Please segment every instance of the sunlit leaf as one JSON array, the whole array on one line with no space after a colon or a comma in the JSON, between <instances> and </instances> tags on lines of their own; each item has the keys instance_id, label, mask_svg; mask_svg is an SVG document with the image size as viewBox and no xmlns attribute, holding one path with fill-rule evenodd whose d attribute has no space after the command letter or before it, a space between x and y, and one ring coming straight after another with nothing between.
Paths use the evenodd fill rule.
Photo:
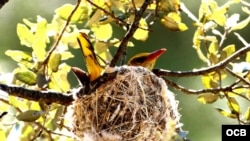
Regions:
<instances>
[{"instance_id":1,"label":"sunlit leaf","mask_svg":"<svg viewBox=\"0 0 250 141\"><path fill-rule=\"evenodd\" d=\"M226 117L232 118L236 118L239 116L236 114L232 113L220 108L215 108L219 113Z\"/></svg>"},{"instance_id":2,"label":"sunlit leaf","mask_svg":"<svg viewBox=\"0 0 250 141\"><path fill-rule=\"evenodd\" d=\"M20 40L22 45L24 45L28 47L31 47L35 38L34 34L28 29L26 25L21 24L17 24L17 34Z\"/></svg>"},{"instance_id":3,"label":"sunlit leaf","mask_svg":"<svg viewBox=\"0 0 250 141\"><path fill-rule=\"evenodd\" d=\"M32 110L28 110L24 112L23 112L16 116L17 119L21 121L31 122L36 120L43 114L45 113L42 111Z\"/></svg>"},{"instance_id":4,"label":"sunlit leaf","mask_svg":"<svg viewBox=\"0 0 250 141\"><path fill-rule=\"evenodd\" d=\"M76 23L74 22L80 22L84 19L88 17L89 9L85 6L87 5L80 5L77 9L72 17L70 22ZM75 7L75 5L69 4L65 4L59 8L56 9L55 12L58 16L65 20L67 20L70 14Z\"/></svg>"},{"instance_id":5,"label":"sunlit leaf","mask_svg":"<svg viewBox=\"0 0 250 141\"><path fill-rule=\"evenodd\" d=\"M59 54L61 54L61 60L67 60L74 57L74 56L71 52L67 51L65 51Z\"/></svg>"},{"instance_id":6,"label":"sunlit leaf","mask_svg":"<svg viewBox=\"0 0 250 141\"><path fill-rule=\"evenodd\" d=\"M159 4L159 9L167 12L175 12L181 9L179 8L180 6L180 0L162 0Z\"/></svg>"},{"instance_id":7,"label":"sunlit leaf","mask_svg":"<svg viewBox=\"0 0 250 141\"><path fill-rule=\"evenodd\" d=\"M225 59L231 55L235 52L235 46L236 45L232 44L230 45L229 45L223 48L221 54L220 60L224 60Z\"/></svg>"},{"instance_id":8,"label":"sunlit leaf","mask_svg":"<svg viewBox=\"0 0 250 141\"><path fill-rule=\"evenodd\" d=\"M90 26L95 25L98 21L99 23L100 18L103 16L103 12L99 9L98 8L95 12L88 21L87 20L86 26Z\"/></svg>"},{"instance_id":9,"label":"sunlit leaf","mask_svg":"<svg viewBox=\"0 0 250 141\"><path fill-rule=\"evenodd\" d=\"M4 130L0 130L0 136L1 140L6 140L6 134L5 136L6 132L5 134Z\"/></svg>"},{"instance_id":10,"label":"sunlit leaf","mask_svg":"<svg viewBox=\"0 0 250 141\"><path fill-rule=\"evenodd\" d=\"M203 77L202 75L202 82L205 88L214 88L218 87L219 84L218 83L212 76L208 75L204 75Z\"/></svg>"},{"instance_id":11,"label":"sunlit leaf","mask_svg":"<svg viewBox=\"0 0 250 141\"><path fill-rule=\"evenodd\" d=\"M37 29L35 33L35 39L32 45L33 50L36 57L38 61L43 61L46 55L46 49L45 51L47 40L48 42L47 32L46 34L47 28L47 20L39 16L37 18Z\"/></svg>"},{"instance_id":12,"label":"sunlit leaf","mask_svg":"<svg viewBox=\"0 0 250 141\"><path fill-rule=\"evenodd\" d=\"M121 42L121 41L115 38L111 40L110 39L110 44L111 44L115 47L119 47ZM129 47L134 47L134 46L133 42L129 41L127 45Z\"/></svg>"},{"instance_id":13,"label":"sunlit leaf","mask_svg":"<svg viewBox=\"0 0 250 141\"><path fill-rule=\"evenodd\" d=\"M217 54L219 46L217 41L213 41L215 42L211 42L208 49L209 53Z\"/></svg>"},{"instance_id":14,"label":"sunlit leaf","mask_svg":"<svg viewBox=\"0 0 250 141\"><path fill-rule=\"evenodd\" d=\"M238 113L239 115L240 111L240 107L238 103L235 98L231 97L229 97L227 103L228 107L231 109L232 113Z\"/></svg>"},{"instance_id":15,"label":"sunlit leaf","mask_svg":"<svg viewBox=\"0 0 250 141\"><path fill-rule=\"evenodd\" d=\"M244 115L244 119L248 121L249 123L250 121L250 107L248 107Z\"/></svg>"},{"instance_id":16,"label":"sunlit leaf","mask_svg":"<svg viewBox=\"0 0 250 141\"><path fill-rule=\"evenodd\" d=\"M218 98L218 94L206 93L204 94L202 94L198 96L198 101L204 104L209 104L215 102Z\"/></svg>"},{"instance_id":17,"label":"sunlit leaf","mask_svg":"<svg viewBox=\"0 0 250 141\"><path fill-rule=\"evenodd\" d=\"M24 99L23 101L23 99L21 100L18 98L14 96L11 96L11 94L8 98L9 103L13 106L12 108L10 108L8 109L8 113L10 113L14 115L15 115L17 111L13 108L14 107L18 107L19 108L25 110L29 108L27 102L28 101Z\"/></svg>"},{"instance_id":18,"label":"sunlit leaf","mask_svg":"<svg viewBox=\"0 0 250 141\"><path fill-rule=\"evenodd\" d=\"M200 41L200 36L204 35L203 34L203 31L198 28L195 32L194 34L193 41L193 47L196 49L200 49L201 39Z\"/></svg>"},{"instance_id":19,"label":"sunlit leaf","mask_svg":"<svg viewBox=\"0 0 250 141\"><path fill-rule=\"evenodd\" d=\"M57 53L52 53L51 57L50 58L48 63L49 67L53 72L57 72L59 66L61 62L61 58L62 58L61 54Z\"/></svg>"},{"instance_id":20,"label":"sunlit leaf","mask_svg":"<svg viewBox=\"0 0 250 141\"><path fill-rule=\"evenodd\" d=\"M29 85L35 85L36 83L36 74L34 72L27 70L25 71L19 71L15 73L15 75L16 79L17 79L22 82Z\"/></svg>"},{"instance_id":21,"label":"sunlit leaf","mask_svg":"<svg viewBox=\"0 0 250 141\"><path fill-rule=\"evenodd\" d=\"M212 9L212 14L209 16L209 20L214 20L218 25L223 26L226 24L226 19L227 19L225 14L228 10L229 6L229 4L230 3L226 4L220 7L216 7L218 6L214 7L213 11Z\"/></svg>"},{"instance_id":22,"label":"sunlit leaf","mask_svg":"<svg viewBox=\"0 0 250 141\"><path fill-rule=\"evenodd\" d=\"M125 12L125 6L123 2L124 1L114 0L110 0L111 3L113 7L115 7L119 10L123 12Z\"/></svg>"},{"instance_id":23,"label":"sunlit leaf","mask_svg":"<svg viewBox=\"0 0 250 141\"><path fill-rule=\"evenodd\" d=\"M67 65L63 63L63 64L60 65L58 70L57 73L53 73L51 76L51 80L49 84L49 88L55 90L63 92L67 92L70 88L70 86L69 82L67 78L67 74L69 73L70 69L71 68Z\"/></svg>"},{"instance_id":24,"label":"sunlit leaf","mask_svg":"<svg viewBox=\"0 0 250 141\"><path fill-rule=\"evenodd\" d=\"M5 53L6 55L11 57L11 58L17 62L21 62L23 60L31 61L32 59L31 54L27 52L20 51L14 50L7 50Z\"/></svg>"},{"instance_id":25,"label":"sunlit leaf","mask_svg":"<svg viewBox=\"0 0 250 141\"><path fill-rule=\"evenodd\" d=\"M209 53L211 54L208 54L209 64L209 66L213 65L218 63L219 60L217 55L213 53Z\"/></svg>"},{"instance_id":26,"label":"sunlit leaf","mask_svg":"<svg viewBox=\"0 0 250 141\"><path fill-rule=\"evenodd\" d=\"M96 43L95 41L95 46L94 44L96 55L97 53L99 57L100 57L107 62L109 62L112 58L112 56L109 50L109 44L104 42L97 41ZM107 64L101 60L97 61L102 65L104 66Z\"/></svg>"},{"instance_id":27,"label":"sunlit leaf","mask_svg":"<svg viewBox=\"0 0 250 141\"><path fill-rule=\"evenodd\" d=\"M20 135L20 140L24 141L27 140L27 136L28 138L30 134L34 134L35 133L34 126L33 128L32 124L28 124L23 128L22 133L21 137Z\"/></svg>"},{"instance_id":28,"label":"sunlit leaf","mask_svg":"<svg viewBox=\"0 0 250 141\"><path fill-rule=\"evenodd\" d=\"M92 28L91 28L94 33L95 37L99 40L105 41L112 37L113 29L112 31L112 26L110 24L106 24L104 25L100 25L92 26Z\"/></svg>"},{"instance_id":29,"label":"sunlit leaf","mask_svg":"<svg viewBox=\"0 0 250 141\"><path fill-rule=\"evenodd\" d=\"M148 27L148 26L145 20L146 19L141 19L139 23L139 29L138 27L133 36L136 40L138 40L145 41L148 37L148 32L149 34Z\"/></svg>"},{"instance_id":30,"label":"sunlit leaf","mask_svg":"<svg viewBox=\"0 0 250 141\"><path fill-rule=\"evenodd\" d=\"M181 18L179 14L175 12L173 12L169 13L166 17L165 15L161 20L161 23L168 29L172 31L184 31L188 29L186 25L185 24L181 22Z\"/></svg>"},{"instance_id":31,"label":"sunlit leaf","mask_svg":"<svg viewBox=\"0 0 250 141\"><path fill-rule=\"evenodd\" d=\"M43 101L39 101L38 103L41 110L43 111L47 111L49 109L49 105Z\"/></svg>"},{"instance_id":32,"label":"sunlit leaf","mask_svg":"<svg viewBox=\"0 0 250 141\"><path fill-rule=\"evenodd\" d=\"M246 62L250 63L250 52L247 52L246 55Z\"/></svg>"}]
</instances>

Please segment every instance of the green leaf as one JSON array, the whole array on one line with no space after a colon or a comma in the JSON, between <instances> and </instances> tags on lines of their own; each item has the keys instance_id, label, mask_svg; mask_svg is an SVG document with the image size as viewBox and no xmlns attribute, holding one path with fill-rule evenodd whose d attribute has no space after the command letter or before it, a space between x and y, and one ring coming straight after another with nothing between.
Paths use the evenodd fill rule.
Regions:
<instances>
[{"instance_id":1,"label":"green leaf","mask_svg":"<svg viewBox=\"0 0 250 141\"><path fill-rule=\"evenodd\" d=\"M224 48L223 47L223 52L224 50L227 54L227 56L228 56L232 55L235 51L235 45L233 44L231 45L229 45Z\"/></svg>"},{"instance_id":2,"label":"green leaf","mask_svg":"<svg viewBox=\"0 0 250 141\"><path fill-rule=\"evenodd\" d=\"M57 72L58 70L58 68L61 62L61 58L62 58L61 54L57 53L52 53L51 57L50 55L49 64L48 62L49 67L53 72Z\"/></svg>"},{"instance_id":3,"label":"green leaf","mask_svg":"<svg viewBox=\"0 0 250 141\"><path fill-rule=\"evenodd\" d=\"M228 3L220 7L217 7L217 3L214 1L213 0L214 4L213 2L214 6L214 9L213 7L211 11L212 13L209 17L208 16L209 20L214 20L218 25L223 26L226 24L226 15L225 15L228 10L230 3ZM211 4L210 7L212 6Z\"/></svg>"},{"instance_id":4,"label":"green leaf","mask_svg":"<svg viewBox=\"0 0 250 141\"><path fill-rule=\"evenodd\" d=\"M218 98L218 94L206 93L204 94L202 94L198 96L198 101L204 104L209 104L215 102Z\"/></svg>"},{"instance_id":5,"label":"green leaf","mask_svg":"<svg viewBox=\"0 0 250 141\"><path fill-rule=\"evenodd\" d=\"M34 72L27 70L25 71L19 71L15 73L15 77L20 81L26 84L31 85L35 85L36 83L36 74Z\"/></svg>"},{"instance_id":6,"label":"green leaf","mask_svg":"<svg viewBox=\"0 0 250 141\"><path fill-rule=\"evenodd\" d=\"M233 118L234 119L238 117L238 115L227 111L220 108L215 108L219 113L226 117Z\"/></svg>"},{"instance_id":7,"label":"green leaf","mask_svg":"<svg viewBox=\"0 0 250 141\"><path fill-rule=\"evenodd\" d=\"M185 24L181 22L181 18L179 14L176 12L171 12L166 16L165 16L161 19L161 23L168 29L172 31L184 31L188 29L188 28Z\"/></svg>"},{"instance_id":8,"label":"green leaf","mask_svg":"<svg viewBox=\"0 0 250 141\"><path fill-rule=\"evenodd\" d=\"M244 115L244 119L249 122L250 122L250 108L249 106Z\"/></svg>"},{"instance_id":9,"label":"green leaf","mask_svg":"<svg viewBox=\"0 0 250 141\"><path fill-rule=\"evenodd\" d=\"M37 28L35 34L35 39L32 45L33 50L35 55L39 62L40 61L44 61L46 54L46 50L45 50L47 41L48 39L46 31L47 33L47 23L46 19L43 18L39 16L37 18Z\"/></svg>"},{"instance_id":10,"label":"green leaf","mask_svg":"<svg viewBox=\"0 0 250 141\"><path fill-rule=\"evenodd\" d=\"M250 64L250 52L247 52L246 55L246 62L249 62Z\"/></svg>"},{"instance_id":11,"label":"green leaf","mask_svg":"<svg viewBox=\"0 0 250 141\"><path fill-rule=\"evenodd\" d=\"M87 27L90 26L94 25L99 22L100 18L103 16L103 12L99 9L98 8L95 12L87 22L86 25Z\"/></svg>"},{"instance_id":12,"label":"green leaf","mask_svg":"<svg viewBox=\"0 0 250 141\"><path fill-rule=\"evenodd\" d=\"M17 34L20 40L22 45L24 45L28 47L31 47L35 38L34 34L30 31L26 25L22 24L17 24Z\"/></svg>"},{"instance_id":13,"label":"green leaf","mask_svg":"<svg viewBox=\"0 0 250 141\"><path fill-rule=\"evenodd\" d=\"M44 112L42 111L32 110L28 110L24 112L19 114L16 118L21 121L30 122L37 120L43 113L44 115Z\"/></svg>"},{"instance_id":14,"label":"green leaf","mask_svg":"<svg viewBox=\"0 0 250 141\"><path fill-rule=\"evenodd\" d=\"M104 42L97 41L94 46L95 48L95 50L99 57L100 56L103 60L107 61L105 62L103 62L100 58L98 61L100 64L101 65L105 66L106 64L106 62L111 60L112 58L112 56L109 50L109 44Z\"/></svg>"},{"instance_id":15,"label":"green leaf","mask_svg":"<svg viewBox=\"0 0 250 141\"><path fill-rule=\"evenodd\" d=\"M228 106L232 112L232 113L236 113L239 114L240 112L240 107L238 103L235 98L231 97L229 97L227 103Z\"/></svg>"},{"instance_id":16,"label":"green leaf","mask_svg":"<svg viewBox=\"0 0 250 141\"><path fill-rule=\"evenodd\" d=\"M4 140L2 141L6 140L6 134L5 136L6 132L5 134L4 130L0 130L0 136L1 140Z\"/></svg>"},{"instance_id":17,"label":"green leaf","mask_svg":"<svg viewBox=\"0 0 250 141\"><path fill-rule=\"evenodd\" d=\"M219 46L217 41L212 41L214 42L210 42L212 43L210 44L208 49L209 53L217 54Z\"/></svg>"},{"instance_id":18,"label":"green leaf","mask_svg":"<svg viewBox=\"0 0 250 141\"><path fill-rule=\"evenodd\" d=\"M112 31L112 26L109 24L105 24L103 25L93 25L91 28L95 35L95 36L98 40L105 41L111 38L112 37L113 29Z\"/></svg>"},{"instance_id":19,"label":"green leaf","mask_svg":"<svg viewBox=\"0 0 250 141\"><path fill-rule=\"evenodd\" d=\"M59 54L61 54L61 60L67 60L74 57L74 56L71 52L67 51L65 51Z\"/></svg>"},{"instance_id":20,"label":"green leaf","mask_svg":"<svg viewBox=\"0 0 250 141\"><path fill-rule=\"evenodd\" d=\"M207 88L214 88L218 87L219 83L218 85L217 79L216 81L215 78L211 75L213 74L209 75L203 75L202 78L202 82L206 89Z\"/></svg>"},{"instance_id":21,"label":"green leaf","mask_svg":"<svg viewBox=\"0 0 250 141\"><path fill-rule=\"evenodd\" d=\"M32 59L31 55L29 55L31 54L26 52L14 50L7 50L5 53L6 55L10 57L17 62L23 61L24 60L31 61Z\"/></svg>"},{"instance_id":22,"label":"green leaf","mask_svg":"<svg viewBox=\"0 0 250 141\"><path fill-rule=\"evenodd\" d=\"M80 5L77 9L73 16L72 17L70 22L74 23L83 21L84 18L85 20L88 16L89 10L86 5ZM59 8L56 9L55 12L59 17L65 20L67 20L70 14L75 7L75 5L69 4L65 4Z\"/></svg>"},{"instance_id":23,"label":"green leaf","mask_svg":"<svg viewBox=\"0 0 250 141\"><path fill-rule=\"evenodd\" d=\"M52 73L51 78L51 80L49 84L49 88L52 89L63 92L67 92L70 88L70 85L67 78L67 75L71 69L70 68L69 66L65 64L61 64L59 67L59 71L58 69L57 73Z\"/></svg>"}]
</instances>

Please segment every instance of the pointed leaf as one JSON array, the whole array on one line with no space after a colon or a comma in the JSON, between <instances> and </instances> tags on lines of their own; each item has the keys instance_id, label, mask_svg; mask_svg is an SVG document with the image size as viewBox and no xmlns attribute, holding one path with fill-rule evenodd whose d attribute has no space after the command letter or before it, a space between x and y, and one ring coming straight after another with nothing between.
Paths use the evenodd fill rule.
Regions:
<instances>
[{"instance_id":1,"label":"pointed leaf","mask_svg":"<svg viewBox=\"0 0 250 141\"><path fill-rule=\"evenodd\" d=\"M61 58L62 58L61 54L57 53L52 53L51 57L50 57L48 65L49 65L49 67L53 72L57 72L59 66L61 62Z\"/></svg>"},{"instance_id":2,"label":"pointed leaf","mask_svg":"<svg viewBox=\"0 0 250 141\"><path fill-rule=\"evenodd\" d=\"M26 111L22 113L19 114L19 116L18 114L16 118L21 121L30 122L37 120L43 113L44 115L44 112L42 111L33 110L29 110L27 111Z\"/></svg>"},{"instance_id":3,"label":"pointed leaf","mask_svg":"<svg viewBox=\"0 0 250 141\"><path fill-rule=\"evenodd\" d=\"M249 106L244 115L244 119L249 122L250 122L250 108Z\"/></svg>"},{"instance_id":4,"label":"pointed leaf","mask_svg":"<svg viewBox=\"0 0 250 141\"><path fill-rule=\"evenodd\" d=\"M235 52L235 45L233 44L231 45L227 45L229 46L224 47L222 51L226 53L227 57L231 55Z\"/></svg>"},{"instance_id":5,"label":"pointed leaf","mask_svg":"<svg viewBox=\"0 0 250 141\"><path fill-rule=\"evenodd\" d=\"M172 31L184 31L188 29L186 25L185 24L181 22L181 19L179 14L175 12L173 12L169 13L166 17L165 15L161 20L161 23L168 29Z\"/></svg>"},{"instance_id":6,"label":"pointed leaf","mask_svg":"<svg viewBox=\"0 0 250 141\"><path fill-rule=\"evenodd\" d=\"M39 62L40 61L44 61L46 54L46 49L45 51L47 41L48 39L46 31L47 33L47 21L46 19L39 16L37 18L37 28L35 34L35 39L32 45L33 50L35 55Z\"/></svg>"},{"instance_id":7,"label":"pointed leaf","mask_svg":"<svg viewBox=\"0 0 250 141\"><path fill-rule=\"evenodd\" d=\"M215 108L219 113L226 117L235 118L239 117L238 116L238 115L227 111L220 108Z\"/></svg>"},{"instance_id":8,"label":"pointed leaf","mask_svg":"<svg viewBox=\"0 0 250 141\"><path fill-rule=\"evenodd\" d=\"M72 17L70 22L76 23L74 22L79 22L84 21L82 20L88 17L88 13L89 13L88 9L86 5L82 5L78 7L76 11ZM75 7L75 5L69 4L65 4L59 8L55 10L55 13L61 18L65 20L67 20L70 14Z\"/></svg>"},{"instance_id":9,"label":"pointed leaf","mask_svg":"<svg viewBox=\"0 0 250 141\"><path fill-rule=\"evenodd\" d=\"M29 55L31 54L26 52L14 50L7 50L5 53L6 55L11 57L11 58L17 62L20 62L24 60L31 61L32 59L31 55Z\"/></svg>"},{"instance_id":10,"label":"pointed leaf","mask_svg":"<svg viewBox=\"0 0 250 141\"><path fill-rule=\"evenodd\" d=\"M27 46L27 47L31 47L35 38L34 34L28 29L26 25L22 24L18 24L17 27L17 34L21 42L21 44Z\"/></svg>"},{"instance_id":11,"label":"pointed leaf","mask_svg":"<svg viewBox=\"0 0 250 141\"><path fill-rule=\"evenodd\" d=\"M230 109L232 112L232 113L236 113L239 114L240 112L240 107L238 103L235 98L231 97L229 97L228 100L227 104Z\"/></svg>"},{"instance_id":12,"label":"pointed leaf","mask_svg":"<svg viewBox=\"0 0 250 141\"><path fill-rule=\"evenodd\" d=\"M15 73L15 77L20 81L26 84L31 85L35 85L36 83L36 74L34 72L27 70L25 71L20 71Z\"/></svg>"},{"instance_id":13,"label":"pointed leaf","mask_svg":"<svg viewBox=\"0 0 250 141\"><path fill-rule=\"evenodd\" d=\"M209 104L215 102L218 98L218 94L206 93L204 94L202 94L198 96L198 101L204 104Z\"/></svg>"}]
</instances>

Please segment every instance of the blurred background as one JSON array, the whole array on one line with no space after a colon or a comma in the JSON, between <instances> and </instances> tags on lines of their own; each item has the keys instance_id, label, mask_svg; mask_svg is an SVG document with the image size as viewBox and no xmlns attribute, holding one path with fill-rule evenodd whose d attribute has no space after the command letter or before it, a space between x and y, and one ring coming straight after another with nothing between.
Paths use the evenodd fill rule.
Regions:
<instances>
[{"instance_id":1,"label":"blurred background","mask_svg":"<svg viewBox=\"0 0 250 141\"><path fill-rule=\"evenodd\" d=\"M180 71L196 69L206 67L206 64L200 61L195 51L192 47L192 42L193 34L196 28L193 25L193 21L190 20L185 13L182 13L182 20L190 28L184 32L172 32L166 29L160 24L154 24L148 40L144 42L134 41L136 47L128 48L128 58L139 52L146 52L155 50L159 48L167 48L167 52L162 56L159 59L156 65L157 68L162 68L174 71ZM36 16L39 15L45 18L50 22L54 13L55 9L66 3L73 3L76 1L68 0L11 0L0 9L0 73L5 73L10 72L17 67L15 62L4 54L5 50L12 49L25 50L30 51L28 48L21 45L17 36L16 29L17 23L23 23L22 21L23 17L32 21L36 21ZM179 110L182 116L180 121L184 124L183 129L189 132L188 138L194 141L221 141L221 124L237 124L237 121L221 116L213 107L227 108L226 102L222 100L212 104L207 104L205 105L198 102L195 95L190 95L184 94L171 88L170 89L176 94L176 98L179 102ZM188 88L193 89L201 89L202 85L200 77L194 77L190 78L170 78L175 82ZM71 49L76 58L71 59L67 62L69 65L84 68L84 61L80 51L80 50ZM181 0L193 14L197 16L200 4L200 0ZM235 36L229 36L224 44L234 43L238 48L243 46ZM77 82L73 74L69 74L69 78L72 88L77 87ZM247 40L247 35L249 31L249 27L239 33ZM229 9L229 13L240 11L240 7L235 6ZM114 33L120 36L125 33L118 31ZM228 0L220 0L219 5L224 3ZM246 15L242 15L240 19L244 19Z\"/></svg>"}]
</instances>

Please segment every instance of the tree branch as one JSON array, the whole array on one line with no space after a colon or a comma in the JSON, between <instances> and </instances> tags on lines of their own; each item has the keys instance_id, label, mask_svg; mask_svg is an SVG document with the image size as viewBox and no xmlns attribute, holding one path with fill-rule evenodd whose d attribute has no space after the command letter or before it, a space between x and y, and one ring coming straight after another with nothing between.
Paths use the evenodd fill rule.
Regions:
<instances>
[{"instance_id":1,"label":"tree branch","mask_svg":"<svg viewBox=\"0 0 250 141\"><path fill-rule=\"evenodd\" d=\"M81 0L77 0L77 2L74 8L71 12L68 18L67 19L67 20L63 28L56 41L52 48L50 49L44 61L43 60L43 64L47 64L51 55L57 47L63 35L66 30L66 29L68 26L71 20L71 19L79 6L80 6Z\"/></svg>"},{"instance_id":2,"label":"tree branch","mask_svg":"<svg viewBox=\"0 0 250 141\"><path fill-rule=\"evenodd\" d=\"M110 66L110 67L114 67L121 56L122 55L124 54L126 50L127 44L134 34L137 28L138 28L139 22L144 12L147 8L148 6L151 2L151 0L145 0L139 11L138 12L135 8L135 17L133 22L129 29L125 35L117 51L116 52L116 53L111 61Z\"/></svg>"},{"instance_id":3,"label":"tree branch","mask_svg":"<svg viewBox=\"0 0 250 141\"><path fill-rule=\"evenodd\" d=\"M43 101L47 103L56 103L64 105L70 105L73 100L74 100L72 95L59 93L55 92L45 91L40 91L28 89L22 87L14 86L4 85L6 84L0 84L0 89L6 92L10 95L15 96L22 98L23 98L34 101Z\"/></svg>"},{"instance_id":4,"label":"tree branch","mask_svg":"<svg viewBox=\"0 0 250 141\"><path fill-rule=\"evenodd\" d=\"M246 46L238 50L233 54L224 60L213 66L207 67L208 68L203 68L198 70L190 71L172 71L161 69L154 69L153 71L156 75L161 76L166 76L181 77L194 76L208 74L208 73L222 69L223 69L233 60L234 60L239 57L245 54L249 51L250 51L250 46Z\"/></svg>"}]
</instances>

